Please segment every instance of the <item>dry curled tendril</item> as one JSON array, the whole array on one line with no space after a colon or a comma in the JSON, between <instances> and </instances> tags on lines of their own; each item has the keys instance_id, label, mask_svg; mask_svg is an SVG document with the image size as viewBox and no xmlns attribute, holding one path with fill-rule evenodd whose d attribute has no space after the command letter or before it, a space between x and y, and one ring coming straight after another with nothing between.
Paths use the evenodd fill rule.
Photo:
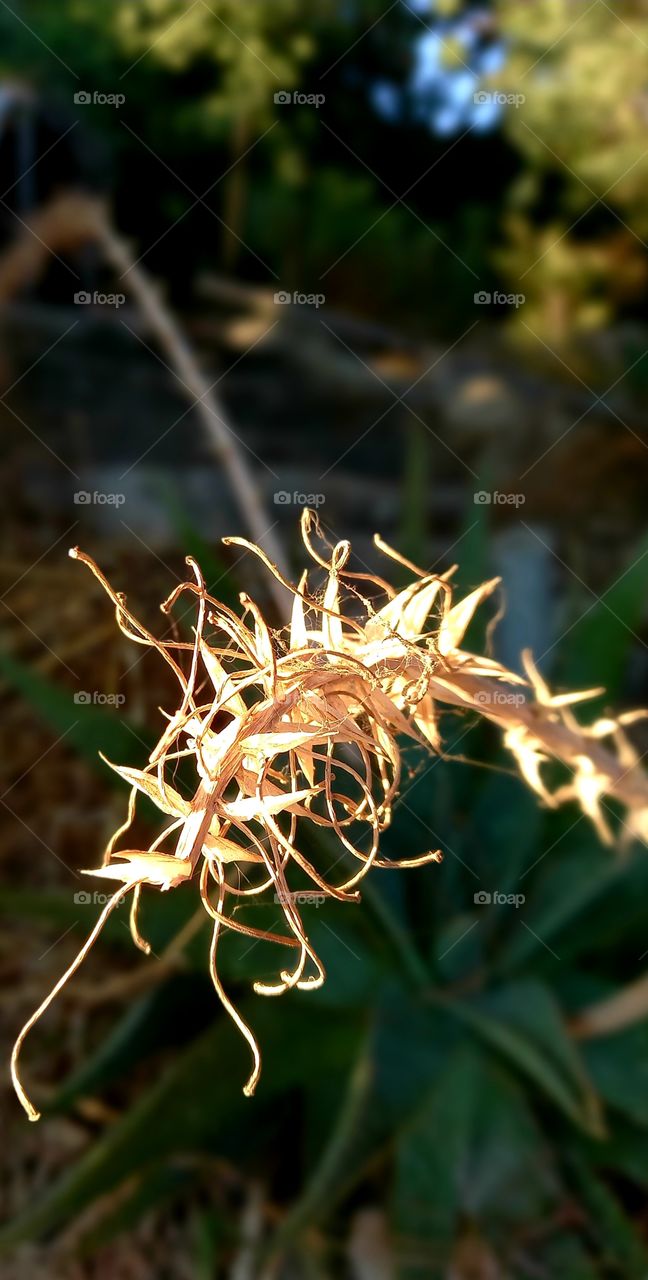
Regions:
<instances>
[{"instance_id":1,"label":"dry curled tendril","mask_svg":"<svg viewBox=\"0 0 648 1280\"><path fill-rule=\"evenodd\" d=\"M127 818L108 843L102 867L84 873L119 882L76 958L20 1032L12 1054L12 1081L30 1120L39 1118L19 1078L18 1058L24 1038L89 952L109 916L126 894L132 893L130 924L134 943L147 954L151 949L138 930L138 906L143 885L166 891L194 878L212 929L209 964L215 991L249 1045L253 1062L244 1092L253 1095L260 1073L260 1053L254 1036L222 986L217 967L218 940L225 929L282 944L292 957L275 982L255 982L254 991L265 996L318 988L326 977L298 909L305 892L291 889L295 871L315 895L358 902L357 887L372 866L415 866L442 860L438 850L393 863L379 858L379 834L389 825L401 778L400 740L410 738L439 754L438 704L475 711L500 727L525 780L549 807L574 798L608 843L612 837L604 810L604 797L614 797L623 804L625 830L644 839L648 832L648 782L622 726L645 713L603 718L585 727L577 722L569 706L601 690L552 696L528 653L524 654L526 680L492 660L459 648L476 607L498 586L495 578L454 604L450 571L442 575L425 573L376 538L376 547L414 575L411 585L397 594L383 579L348 571L349 542L327 547L315 516L307 510L302 517L302 538L324 587L311 591L306 571L296 587L285 580L261 549L241 538L224 539L255 554L294 597L290 629L272 631L255 603L243 594L242 618L208 594L196 562L187 559L194 579L179 585L160 608L168 615L181 596L192 596L196 611L192 641L158 641L134 616L91 558L76 548L70 554L87 565L114 603L118 626L129 639L157 650L179 681L180 700L144 770L110 765L131 787ZM332 832L343 847L350 873L335 884L301 853L298 832L305 822ZM120 847L132 822L138 793L145 793L170 820L146 851ZM269 934L241 921L238 909L263 895L280 904L286 932ZM192 798L182 797L169 779L182 758L193 762L196 778ZM551 758L566 766L569 780L550 791L542 769ZM387 598L380 608L365 597L365 592Z\"/></svg>"}]
</instances>

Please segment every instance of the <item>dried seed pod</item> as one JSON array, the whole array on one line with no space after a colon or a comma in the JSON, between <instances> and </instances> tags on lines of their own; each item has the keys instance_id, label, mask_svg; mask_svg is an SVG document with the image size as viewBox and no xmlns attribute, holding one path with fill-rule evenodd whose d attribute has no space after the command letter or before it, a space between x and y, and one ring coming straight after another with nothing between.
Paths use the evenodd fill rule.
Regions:
<instances>
[{"instance_id":1,"label":"dried seed pod","mask_svg":"<svg viewBox=\"0 0 648 1280\"><path fill-rule=\"evenodd\" d=\"M138 948L150 951L136 920L143 886L166 890L193 879L213 928L209 965L216 993L250 1045L254 1064L243 1091L253 1094L262 1064L256 1040L223 988L217 969L217 946L224 929L270 940L297 953L292 969L282 969L276 982L255 982L255 992L274 997L294 987L309 991L324 982L324 969L310 941L299 908L306 897L358 902L357 887L372 866L415 866L442 860L439 850L392 862L379 858L380 834L389 824L402 773L399 739L410 737L429 749L439 751L438 703L475 711L499 726L525 780L549 806L574 798L605 840L611 838L601 801L613 795L625 805L627 829L645 839L648 834L648 780L621 728L641 712L580 727L570 705L597 692L552 696L527 653L524 658L527 681L490 659L460 648L474 611L496 589L496 578L454 604L450 575L426 574L376 538L379 549L413 573L415 581L397 595L382 578L347 570L351 546L345 541L320 553L313 538L323 540L316 516L306 510L301 518L304 546L327 582L323 591L310 593L306 572L294 587L258 547L238 537L224 540L253 552L294 598L289 634L271 630L258 606L244 595L242 618L207 594L199 567L188 558L193 579L179 585L161 607L167 614L185 592L196 599L194 641L159 641L139 622L90 557L76 549L70 554L88 566L114 603L118 626L132 641L156 649L178 679L179 699L144 770L110 765L131 786L127 818L109 842L102 866L86 873L120 882L79 954L19 1034L12 1055L12 1076L17 1093L31 1120L39 1118L18 1077L18 1056L26 1035L91 949L111 911L132 891L131 933ZM358 866L340 883L335 883L300 850L300 831L308 823L330 831ZM170 819L147 850L116 849L131 825L139 793L143 793ZM271 893L282 910L286 933L264 933L234 917L237 907ZM167 776L179 758L195 762L195 787L192 797L182 797ZM551 793L543 777L543 764L554 757L571 769L571 782ZM378 611L353 583L359 579L389 598ZM295 867L312 889L290 888ZM208 890L214 882L216 905Z\"/></svg>"}]
</instances>

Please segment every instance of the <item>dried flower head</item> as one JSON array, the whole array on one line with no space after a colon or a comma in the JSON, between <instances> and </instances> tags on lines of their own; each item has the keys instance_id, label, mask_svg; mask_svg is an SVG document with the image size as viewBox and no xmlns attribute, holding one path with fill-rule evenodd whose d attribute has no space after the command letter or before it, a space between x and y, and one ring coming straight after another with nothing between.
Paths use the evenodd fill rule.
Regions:
<instances>
[{"instance_id":1,"label":"dried flower head","mask_svg":"<svg viewBox=\"0 0 648 1280\"><path fill-rule=\"evenodd\" d=\"M442 859L440 851L428 851L396 863L379 857L380 833L389 825L402 774L399 741L408 737L439 753L438 703L476 711L500 727L526 781L549 806L574 797L605 840L612 838L601 806L604 795L616 796L625 805L627 827L644 838L648 831L648 784L621 726L641 713L579 726L570 705L597 692L552 696L528 654L524 655L527 681L489 658L465 652L460 646L474 611L498 584L490 581L454 604L450 576L424 573L376 537L377 548L413 573L413 583L398 594L381 578L349 571L349 542L318 550L325 542L314 514L304 511L301 536L325 586L315 592L304 572L298 586L288 583L260 549L242 538L225 539L256 554L294 598L289 630L271 631L256 603L242 594L242 617L208 595L199 568L188 558L193 579L179 585L160 607L168 615L181 596L192 596L196 611L193 640L158 640L137 620L91 558L75 548L70 554L88 566L114 603L118 626L131 641L156 649L179 681L179 702L143 770L111 765L131 788L127 818L110 840L101 867L85 872L118 883L79 954L20 1032L12 1056L12 1078L19 1098L32 1121L39 1118L18 1077L18 1057L25 1036L84 959L114 908L131 892L131 933L138 948L151 951L138 928L138 906L144 885L166 891L193 878L212 927L209 968L217 994L250 1046L253 1066L243 1092L252 1095L260 1074L260 1054L255 1038L224 989L217 968L217 948L224 929L275 941L293 956L274 983L256 982L253 990L266 997L319 987L326 977L299 910L299 895L291 887L295 867L318 894L344 901L359 901L358 885L372 866L417 866ZM306 822L334 833L354 867L339 883L311 862L300 849L299 831ZM146 851L120 847L133 820L138 793L146 794L169 820ZM286 931L270 934L241 921L236 908L270 892L281 906ZM192 761L196 783L191 800L183 797L170 780L180 759ZM572 780L551 793L543 776L543 764L553 757L568 767ZM378 609L364 593L387 597ZM514 688L525 692L513 699L501 693ZM601 744L610 737L613 751Z\"/></svg>"}]
</instances>

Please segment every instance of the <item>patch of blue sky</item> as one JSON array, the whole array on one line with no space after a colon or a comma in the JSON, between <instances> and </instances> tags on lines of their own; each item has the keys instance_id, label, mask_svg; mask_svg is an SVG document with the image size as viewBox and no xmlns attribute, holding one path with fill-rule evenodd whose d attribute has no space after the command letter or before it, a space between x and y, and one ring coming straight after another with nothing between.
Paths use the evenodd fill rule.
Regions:
<instances>
[{"instance_id":1,"label":"patch of blue sky","mask_svg":"<svg viewBox=\"0 0 648 1280\"><path fill-rule=\"evenodd\" d=\"M501 118L502 108L496 101L474 102L482 81L495 75L505 62L505 49L502 43L483 44L480 33L479 10L470 11L455 20L443 21L433 18L434 0L407 0L408 7L421 15L429 13L436 26L422 32L415 40L413 67L408 81L403 88L385 80L376 83L372 89L372 100L377 111L386 118L395 122L404 115L405 107L436 133L443 136L451 135L469 127L479 132L487 132L496 127ZM449 40L459 51L460 64L448 67L444 59Z\"/></svg>"}]
</instances>

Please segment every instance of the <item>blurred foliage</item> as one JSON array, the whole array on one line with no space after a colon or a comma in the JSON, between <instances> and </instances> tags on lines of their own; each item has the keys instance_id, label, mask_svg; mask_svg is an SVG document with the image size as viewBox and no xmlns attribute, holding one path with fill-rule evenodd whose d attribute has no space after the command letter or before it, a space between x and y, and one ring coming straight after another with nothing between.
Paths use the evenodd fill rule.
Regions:
<instances>
[{"instance_id":1,"label":"blurred foliage","mask_svg":"<svg viewBox=\"0 0 648 1280\"><path fill-rule=\"evenodd\" d=\"M504 73L497 77L497 87L524 95L523 106L506 114L506 131L526 163L508 195L510 248L502 259L525 283L525 290L538 315L525 310L525 320L564 342L572 328L589 329L610 321L621 306L638 302L646 284L646 187L648 168L645 139L648 105L646 82L646 51L648 47L648 9L645 3L595 4L576 9L568 0L546 0L535 5L532 24L525 9L513 0L499 0L495 8L509 47Z\"/></svg>"},{"instance_id":2,"label":"blurred foliage","mask_svg":"<svg viewBox=\"0 0 648 1280\"><path fill-rule=\"evenodd\" d=\"M530 180L526 184L525 199L538 201L558 159L563 189L561 202L564 212L574 219L607 198L638 234L645 236L648 228L645 198L648 164L644 143L648 115L648 89L646 85L646 50L648 46L648 10L643 0L623 0L613 6L604 4L576 7L568 0L537 0L531 24L526 11L512 0L498 0L496 12L510 46L504 75L497 78L513 91L525 93L524 110L509 114L508 127L521 151L528 155Z\"/></svg>"},{"instance_id":3,"label":"blurred foliage","mask_svg":"<svg viewBox=\"0 0 648 1280\"><path fill-rule=\"evenodd\" d=\"M323 277L330 297L344 289L345 299L456 334L457 326L472 319L475 287L523 291L528 307L506 319L528 338L522 322L554 344L623 316L643 316L647 234L644 192L648 166L643 144L648 108L645 80L648 15L646 0L599 3L576 10L569 0L541 0L530 14L514 0L498 0L478 14L469 3L385 6L378 0L318 0L306 9L295 0L214 0L209 4L179 0L23 0L14 13L7 5L0 13L0 66L39 85L62 125L74 115L73 92L82 89L126 94L122 110L89 108L78 120L110 143L118 220L153 250L150 258L182 290L200 267L221 266L306 289ZM486 128L472 104L454 134L439 137L425 120L426 98L413 94L412 77L418 43L435 32L450 85L471 73L475 87L523 95L523 103L504 107ZM323 93L326 108L277 106L276 92ZM499 71L484 74L475 51L502 51ZM388 85L394 108L381 116L372 94L376 84ZM95 180L106 186L106 166L95 166Z\"/></svg>"}]
</instances>

